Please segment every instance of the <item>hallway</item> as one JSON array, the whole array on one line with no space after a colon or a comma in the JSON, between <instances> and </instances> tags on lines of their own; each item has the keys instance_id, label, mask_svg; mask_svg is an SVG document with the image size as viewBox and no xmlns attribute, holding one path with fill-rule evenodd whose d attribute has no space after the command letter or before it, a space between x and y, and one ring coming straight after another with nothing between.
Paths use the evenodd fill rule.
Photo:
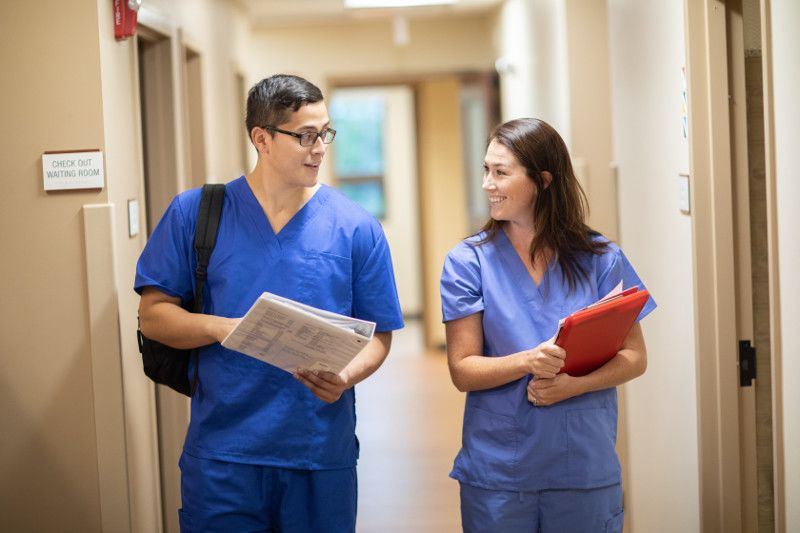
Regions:
<instances>
[{"instance_id":1,"label":"hallway","mask_svg":"<svg viewBox=\"0 0 800 533\"><path fill-rule=\"evenodd\" d=\"M447 476L460 445L464 397L450 382L445 355L422 347L443 344L438 285L446 253L487 219L488 203L482 189L486 131L509 119L536 116L560 131L590 208L589 225L618 243L659 306L643 326L649 364L645 374L624 386L619 438L625 471L626 532L800 533L800 327L800 208L800 105L800 0L595 0L446 0L453 5L349 9L343 0L172 0L61 2L9 2L0 23L2 150L7 187L0 204L6 250L0 289L0 424L8 428L0 445L0 532L177 533L180 502L179 458L190 412L185 398L155 386L143 373L137 338L139 295L132 290L140 256L157 221L177 193L204 183L224 183L252 170L257 159L246 118L248 88L274 73L297 74L321 88L337 138L316 176L321 183L352 192L377 213L393 257L397 291L404 313L427 318L425 343L421 319L395 333L393 349L383 367L358 387L359 533L460 531L459 484ZM370 124L365 140L347 134L348 115L331 114L335 94L380 90L386 100L367 120L349 118L352 124ZM362 174L337 168L348 152L364 155L373 143L381 146L380 165ZM310 257L305 273L348 257ZM118 34L123 11L130 31Z\"/></svg>"},{"instance_id":2,"label":"hallway","mask_svg":"<svg viewBox=\"0 0 800 533\"><path fill-rule=\"evenodd\" d=\"M377 373L357 387L357 432L361 445L359 464L359 508L358 529L359 533L392 532L443 533L460 531L460 521L457 482L447 477L459 447L464 395L456 390L450 381L445 353L423 351L421 323L407 320L406 328L395 333L391 352L386 362Z\"/></svg>"}]
</instances>

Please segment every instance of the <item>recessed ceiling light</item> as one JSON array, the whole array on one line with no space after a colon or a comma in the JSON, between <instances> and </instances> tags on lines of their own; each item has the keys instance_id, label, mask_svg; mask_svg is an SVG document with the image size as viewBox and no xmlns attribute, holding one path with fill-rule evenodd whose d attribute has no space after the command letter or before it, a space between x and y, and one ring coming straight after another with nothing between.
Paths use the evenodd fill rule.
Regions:
<instances>
[{"instance_id":1,"label":"recessed ceiling light","mask_svg":"<svg viewBox=\"0 0 800 533\"><path fill-rule=\"evenodd\" d=\"M345 0L344 4L346 8L390 8L413 7L439 5L447 5L454 4L456 0Z\"/></svg>"}]
</instances>

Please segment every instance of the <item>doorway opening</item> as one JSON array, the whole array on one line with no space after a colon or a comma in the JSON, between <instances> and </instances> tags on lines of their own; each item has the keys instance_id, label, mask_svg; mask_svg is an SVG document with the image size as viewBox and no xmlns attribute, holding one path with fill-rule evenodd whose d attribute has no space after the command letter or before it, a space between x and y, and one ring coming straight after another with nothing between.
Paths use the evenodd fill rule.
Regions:
<instances>
[{"instance_id":1,"label":"doorway opening","mask_svg":"<svg viewBox=\"0 0 800 533\"><path fill-rule=\"evenodd\" d=\"M175 106L176 76L176 66L173 61L173 39L169 36L141 25L137 30L136 44L137 48L144 177L144 194L146 206L146 224L148 237L173 198L179 191L181 180L179 176L179 154ZM189 404L186 398L158 384L155 391L162 517L163 530L168 533L177 533L180 529L176 510L180 508L180 477L178 461L189 418Z\"/></svg>"}]
</instances>

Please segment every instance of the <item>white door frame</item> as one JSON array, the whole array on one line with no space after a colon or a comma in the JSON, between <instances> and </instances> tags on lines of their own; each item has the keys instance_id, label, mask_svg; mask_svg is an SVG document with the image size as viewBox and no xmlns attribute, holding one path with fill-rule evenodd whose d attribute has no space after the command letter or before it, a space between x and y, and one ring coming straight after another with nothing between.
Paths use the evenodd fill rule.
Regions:
<instances>
[{"instance_id":1,"label":"white door frame","mask_svg":"<svg viewBox=\"0 0 800 533\"><path fill-rule=\"evenodd\" d=\"M688 102L694 278L698 415L698 435L701 530L705 532L741 532L741 495L736 318L734 260L732 180L727 56L726 5L720 0L685 0Z\"/></svg>"},{"instance_id":2,"label":"white door frame","mask_svg":"<svg viewBox=\"0 0 800 533\"><path fill-rule=\"evenodd\" d=\"M730 124L738 119L730 113L729 63L727 59L728 31L727 4L721 0L685 0L687 69L694 276L696 329L699 471L701 530L705 532L743 532L742 497L749 489L750 479L742 477L738 367L736 277L731 265L735 264L734 170ZM785 532L781 384L780 324L774 141L774 117L772 103L772 66L770 44L770 0L761 0L762 50L763 67L766 169L772 370L773 441L775 528L778 533Z\"/></svg>"}]
</instances>

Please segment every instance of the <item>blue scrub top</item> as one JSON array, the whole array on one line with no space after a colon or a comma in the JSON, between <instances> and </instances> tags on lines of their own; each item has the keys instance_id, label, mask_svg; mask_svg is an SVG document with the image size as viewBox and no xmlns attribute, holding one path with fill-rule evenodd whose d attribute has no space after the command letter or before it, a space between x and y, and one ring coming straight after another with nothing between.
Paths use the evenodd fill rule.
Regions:
<instances>
[{"instance_id":1,"label":"blue scrub top","mask_svg":"<svg viewBox=\"0 0 800 533\"><path fill-rule=\"evenodd\" d=\"M620 482L620 467L615 451L617 423L617 403L616 388L592 392L547 407L535 407L527 399L528 376L496 388L469 392L466 399L461 449L456 458L451 477L468 484L487 489L513 491L596 488ZM533 348L554 335L560 319L598 300L622 281L624 287L645 287L619 247L611 242L603 255L585 254L578 258L588 274L588 282L582 280L572 293L557 262L551 263L537 287L502 229L493 240L477 246L485 234L468 238L453 249L446 258L441 279L442 308L445 322L483 311L484 357L502 356ZM639 316L638 321L655 308L655 302L650 298Z\"/></svg>"},{"instance_id":2,"label":"blue scrub top","mask_svg":"<svg viewBox=\"0 0 800 533\"><path fill-rule=\"evenodd\" d=\"M243 176L227 184L217 243L210 260L204 299L204 313L227 317L242 317L265 290L321 309L376 322L376 331L390 331L403 327L388 245L379 222L333 188L323 185L276 236L261 207ZM347 390L338 401L328 404L318 399L287 372L216 343L200 349L199 386L191 401L191 417L184 448L187 453L202 458L301 469L334 469L354 466L359 452L355 431L355 390ZM134 287L138 293L147 285L188 302L194 295L196 257L192 245L201 189L194 189L176 196L153 232L139 260Z\"/></svg>"}]
</instances>

